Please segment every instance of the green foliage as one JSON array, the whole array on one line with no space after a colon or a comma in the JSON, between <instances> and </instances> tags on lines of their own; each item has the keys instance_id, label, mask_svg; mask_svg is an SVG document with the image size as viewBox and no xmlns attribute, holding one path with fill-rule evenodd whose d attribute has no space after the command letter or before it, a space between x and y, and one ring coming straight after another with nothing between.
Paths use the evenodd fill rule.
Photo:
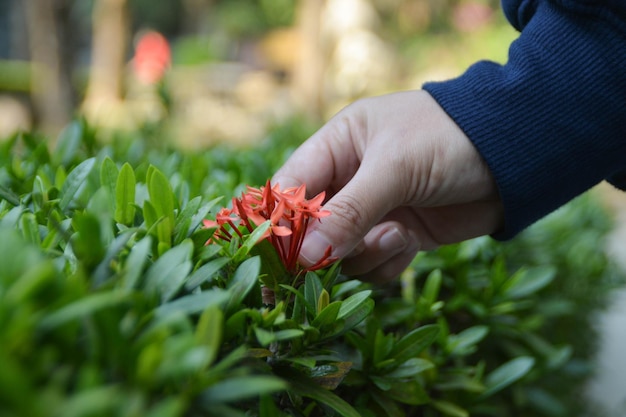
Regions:
<instances>
[{"instance_id":1,"label":"green foliage","mask_svg":"<svg viewBox=\"0 0 626 417\"><path fill-rule=\"evenodd\" d=\"M18 134L0 145L0 416L361 416L573 416L578 411L571 401L581 383L591 350L578 339L593 340L591 318L618 279L595 245L608 226L591 200L581 200L508 245L482 238L419 255L397 283L380 288L343 276L338 265L288 280L271 246L258 241L269 224L264 224L238 242L221 245L209 241L214 230L202 227L202 221L247 184L263 184L295 144L292 133L307 130L296 124L277 130L272 140L248 151L218 148L190 155L140 139L99 144L94 133L83 122L75 122L62 133L54 150L33 134Z\"/></svg>"}]
</instances>

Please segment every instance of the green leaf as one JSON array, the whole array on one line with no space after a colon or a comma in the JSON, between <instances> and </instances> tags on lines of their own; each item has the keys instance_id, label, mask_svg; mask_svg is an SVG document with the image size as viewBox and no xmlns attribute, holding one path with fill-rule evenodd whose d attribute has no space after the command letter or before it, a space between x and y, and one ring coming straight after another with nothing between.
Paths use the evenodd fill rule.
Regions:
<instances>
[{"instance_id":1,"label":"green leaf","mask_svg":"<svg viewBox=\"0 0 626 417\"><path fill-rule=\"evenodd\" d=\"M318 315L329 303L330 301L330 296L328 292L324 289L322 289L316 304L316 311Z\"/></svg>"},{"instance_id":2,"label":"green leaf","mask_svg":"<svg viewBox=\"0 0 626 417\"><path fill-rule=\"evenodd\" d=\"M390 358L396 359L398 365L412 358L417 357L420 353L436 340L436 338L439 332L439 326L433 324L419 327L405 335L396 343L389 355Z\"/></svg>"},{"instance_id":3,"label":"green leaf","mask_svg":"<svg viewBox=\"0 0 626 417\"><path fill-rule=\"evenodd\" d=\"M149 261L149 256L152 244L152 240L150 236L147 236L133 246L127 259L124 265L123 286L126 290L136 289L138 283L145 264Z\"/></svg>"},{"instance_id":4,"label":"green leaf","mask_svg":"<svg viewBox=\"0 0 626 417\"><path fill-rule=\"evenodd\" d=\"M174 228L174 243L177 244L184 239L190 236L189 231L193 215L199 210L201 203L202 199L199 195L187 203L181 211L176 217Z\"/></svg>"},{"instance_id":5,"label":"green leaf","mask_svg":"<svg viewBox=\"0 0 626 417\"><path fill-rule=\"evenodd\" d=\"M285 369L277 370L278 375L284 377L289 383L290 391L303 397L310 398L325 406L329 407L334 410L340 415L344 417L361 417L361 415L347 402L332 392L321 387L309 378L302 374L293 370Z\"/></svg>"},{"instance_id":6,"label":"green leaf","mask_svg":"<svg viewBox=\"0 0 626 417\"><path fill-rule=\"evenodd\" d=\"M150 167L154 169L149 170L149 175L147 178L148 183L147 185L151 203L154 209L154 213L157 219L154 223L159 244L162 248L161 251L165 250L171 247L173 231L175 222L175 215L174 211L175 205L175 199L171 185L167 178L157 168Z\"/></svg>"},{"instance_id":7,"label":"green leaf","mask_svg":"<svg viewBox=\"0 0 626 417\"><path fill-rule=\"evenodd\" d=\"M166 252L149 268L146 274L146 279L144 287L147 292L154 291L159 293L164 301L169 300L179 290L193 266L191 259L194 247L190 239L185 241Z\"/></svg>"},{"instance_id":8,"label":"green leaf","mask_svg":"<svg viewBox=\"0 0 626 417\"><path fill-rule=\"evenodd\" d=\"M438 269L431 272L428 276L424 285L422 293L422 297L431 305L436 302L438 297L442 281L442 275L441 270Z\"/></svg>"},{"instance_id":9,"label":"green leaf","mask_svg":"<svg viewBox=\"0 0 626 417\"><path fill-rule=\"evenodd\" d=\"M57 414L68 417L80 417L90 415L102 415L113 414L113 411L116 407L116 399L119 399L122 393L119 387L115 386L100 386L81 391L70 397L62 406Z\"/></svg>"},{"instance_id":10,"label":"green leaf","mask_svg":"<svg viewBox=\"0 0 626 417\"><path fill-rule=\"evenodd\" d=\"M414 405L426 404L426 403L430 402L430 398L425 390L417 379L393 383L390 389L386 393L387 395L395 400L405 404Z\"/></svg>"},{"instance_id":11,"label":"green leaf","mask_svg":"<svg viewBox=\"0 0 626 417\"><path fill-rule=\"evenodd\" d=\"M255 326L254 331L257 339L262 346L267 346L272 343L287 340L298 338L304 336L305 332L299 329L287 329L274 332L275 331L269 331Z\"/></svg>"},{"instance_id":12,"label":"green leaf","mask_svg":"<svg viewBox=\"0 0 626 417\"><path fill-rule=\"evenodd\" d=\"M196 339L199 343L208 347L208 357L207 366L212 364L219 352L222 339L224 320L224 314L217 306L213 305L205 310L200 317L195 332Z\"/></svg>"},{"instance_id":13,"label":"green leaf","mask_svg":"<svg viewBox=\"0 0 626 417\"><path fill-rule=\"evenodd\" d=\"M199 268L189 276L185 279L184 285L186 290L191 291L198 287L206 282L210 282L218 271L220 271L224 266L230 262L230 258L226 257L221 257L211 261L204 265Z\"/></svg>"},{"instance_id":14,"label":"green leaf","mask_svg":"<svg viewBox=\"0 0 626 417\"><path fill-rule=\"evenodd\" d=\"M455 417L469 417L470 415L468 411L452 403L446 401L438 400L434 400L431 404L435 409L442 413L446 416Z\"/></svg>"},{"instance_id":15,"label":"green leaf","mask_svg":"<svg viewBox=\"0 0 626 417\"><path fill-rule=\"evenodd\" d=\"M412 378L425 371L425 370L432 369L435 365L431 362L425 359L415 357L417 358L411 358L406 361L396 368L393 372L386 374L387 378L394 378L398 379L405 378Z\"/></svg>"},{"instance_id":16,"label":"green leaf","mask_svg":"<svg viewBox=\"0 0 626 417\"><path fill-rule=\"evenodd\" d=\"M342 319L348 316L361 307L369 298L371 294L372 290L365 290L352 295L343 301L341 308L338 314L338 319Z\"/></svg>"},{"instance_id":17,"label":"green leaf","mask_svg":"<svg viewBox=\"0 0 626 417\"><path fill-rule=\"evenodd\" d=\"M259 285L258 278L261 262L259 257L255 256L246 260L237 268L231 281L229 282L228 289L231 296L226 310L229 311L233 308L242 303L249 292L255 285Z\"/></svg>"},{"instance_id":18,"label":"green leaf","mask_svg":"<svg viewBox=\"0 0 626 417\"><path fill-rule=\"evenodd\" d=\"M0 199L3 199L10 203L11 205L15 206L19 206L20 202L20 197L16 194L10 189L2 185L0 185Z\"/></svg>"},{"instance_id":19,"label":"green leaf","mask_svg":"<svg viewBox=\"0 0 626 417\"><path fill-rule=\"evenodd\" d=\"M374 350L373 354L372 361L375 366L379 367L381 362L386 360L393 347L395 340L392 334L385 335L382 329L378 328L376 332L374 344Z\"/></svg>"},{"instance_id":20,"label":"green leaf","mask_svg":"<svg viewBox=\"0 0 626 417\"><path fill-rule=\"evenodd\" d=\"M150 198L158 216L165 216L169 221L169 225L173 228L175 223L174 208L174 196L171 185L169 181L162 172L155 168L149 178L148 187Z\"/></svg>"},{"instance_id":21,"label":"green leaf","mask_svg":"<svg viewBox=\"0 0 626 417\"><path fill-rule=\"evenodd\" d=\"M133 224L135 212L135 192L136 180L134 172L130 164L125 163L122 167L117 178L115 187L116 207L114 218L116 222L129 226Z\"/></svg>"},{"instance_id":22,"label":"green leaf","mask_svg":"<svg viewBox=\"0 0 626 417\"><path fill-rule=\"evenodd\" d=\"M494 370L486 376L485 381L486 389L480 397L482 399L487 398L500 391L525 376L532 368L535 362L534 358L525 356L521 356L507 362Z\"/></svg>"},{"instance_id":23,"label":"green leaf","mask_svg":"<svg viewBox=\"0 0 626 417\"><path fill-rule=\"evenodd\" d=\"M83 125L78 121L73 121L66 126L61 132L58 137L54 151L52 154L55 165L59 164L67 167L75 158L82 141L83 133Z\"/></svg>"},{"instance_id":24,"label":"green leaf","mask_svg":"<svg viewBox=\"0 0 626 417\"><path fill-rule=\"evenodd\" d=\"M153 227L157 222L159 218L153 205L149 200L145 200L143 204L143 215L146 226L149 232L153 234L154 236L158 238L156 230L153 229Z\"/></svg>"},{"instance_id":25,"label":"green leaf","mask_svg":"<svg viewBox=\"0 0 626 417\"><path fill-rule=\"evenodd\" d=\"M100 174L100 180L101 186L107 189L114 196L117 181L119 173L119 169L115 163L111 158L107 156L104 159L101 165Z\"/></svg>"},{"instance_id":26,"label":"green leaf","mask_svg":"<svg viewBox=\"0 0 626 417\"><path fill-rule=\"evenodd\" d=\"M241 246L234 255L233 258L234 262L240 262L247 257L251 250L260 240L270 227L272 221L268 220L259 225L247 236L245 236L244 240Z\"/></svg>"},{"instance_id":27,"label":"green leaf","mask_svg":"<svg viewBox=\"0 0 626 417\"><path fill-rule=\"evenodd\" d=\"M22 215L20 219L20 223L23 235L26 240L31 243L38 245L41 243L41 238L39 230L39 226L37 222L36 217L33 213L29 213L27 212Z\"/></svg>"},{"instance_id":28,"label":"green leaf","mask_svg":"<svg viewBox=\"0 0 626 417\"><path fill-rule=\"evenodd\" d=\"M276 417L284 415L278 408L270 395L262 395L260 399L259 406L259 417Z\"/></svg>"},{"instance_id":29,"label":"green leaf","mask_svg":"<svg viewBox=\"0 0 626 417\"><path fill-rule=\"evenodd\" d=\"M40 327L45 330L49 330L69 322L83 318L101 310L108 308L127 302L129 299L127 295L118 291L109 291L100 293L92 294L66 305L42 318L40 322Z\"/></svg>"},{"instance_id":30,"label":"green leaf","mask_svg":"<svg viewBox=\"0 0 626 417\"><path fill-rule=\"evenodd\" d=\"M311 318L314 318L318 312L317 308L318 306L318 301L321 295L323 288L321 281L317 275L313 272L307 272L305 277L304 292L304 296L306 303L306 307L308 311Z\"/></svg>"},{"instance_id":31,"label":"green leaf","mask_svg":"<svg viewBox=\"0 0 626 417\"><path fill-rule=\"evenodd\" d=\"M268 239L259 242L251 249L250 253L255 256L258 255L262 259L261 272L261 280L268 288L274 291L279 291L279 283L287 281L288 274L283 263L275 249Z\"/></svg>"},{"instance_id":32,"label":"green leaf","mask_svg":"<svg viewBox=\"0 0 626 417\"><path fill-rule=\"evenodd\" d=\"M210 290L196 294L188 295L162 305L155 310L155 315L158 317L165 317L177 313L181 313L189 315L199 313L213 306L220 307L228 300L230 295L227 291L218 288L214 288Z\"/></svg>"},{"instance_id":33,"label":"green leaf","mask_svg":"<svg viewBox=\"0 0 626 417\"><path fill-rule=\"evenodd\" d=\"M338 322L343 324L343 326L339 326L333 336L336 336L344 333L352 329L360 323L372 313L375 304L373 299L367 298L355 306L349 309L349 312L340 318L341 314L341 308L338 317ZM347 300L342 303L342 309L345 303Z\"/></svg>"},{"instance_id":34,"label":"green leaf","mask_svg":"<svg viewBox=\"0 0 626 417\"><path fill-rule=\"evenodd\" d=\"M451 355L465 355L473 353L476 349L476 345L485 338L489 331L489 327L484 325L477 325L464 330L456 335L450 335L448 338L448 348Z\"/></svg>"},{"instance_id":35,"label":"green leaf","mask_svg":"<svg viewBox=\"0 0 626 417\"><path fill-rule=\"evenodd\" d=\"M528 296L533 294L549 285L554 280L557 271L554 266L540 266L529 269L522 269L512 276L504 285L504 294L506 297L516 299Z\"/></svg>"},{"instance_id":36,"label":"green leaf","mask_svg":"<svg viewBox=\"0 0 626 417\"><path fill-rule=\"evenodd\" d=\"M335 323L341 307L342 303L341 301L335 301L335 302L328 304L315 318L311 324L313 327L320 328L324 326L330 325Z\"/></svg>"},{"instance_id":37,"label":"green leaf","mask_svg":"<svg viewBox=\"0 0 626 417\"><path fill-rule=\"evenodd\" d=\"M287 386L286 382L278 378L270 376L252 376L246 376L234 377L221 381L207 389L200 394L200 402L212 405L218 403L240 401L285 390Z\"/></svg>"},{"instance_id":38,"label":"green leaf","mask_svg":"<svg viewBox=\"0 0 626 417\"><path fill-rule=\"evenodd\" d=\"M61 189L61 199L59 203L61 210L65 211L80 193L80 190L85 186L87 178L95 165L96 159L92 157L84 161L73 169L66 178Z\"/></svg>"}]
</instances>

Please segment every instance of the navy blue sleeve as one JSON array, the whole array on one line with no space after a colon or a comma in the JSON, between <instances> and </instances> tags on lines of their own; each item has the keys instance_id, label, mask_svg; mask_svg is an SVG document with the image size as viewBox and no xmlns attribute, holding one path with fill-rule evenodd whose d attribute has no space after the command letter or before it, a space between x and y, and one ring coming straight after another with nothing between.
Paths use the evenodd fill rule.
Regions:
<instances>
[{"instance_id":1,"label":"navy blue sleeve","mask_svg":"<svg viewBox=\"0 0 626 417\"><path fill-rule=\"evenodd\" d=\"M469 137L493 173L505 209L505 227L493 237L500 239L509 239L526 227L603 180L608 180L618 186L626 186L626 8L624 0L502 0L503 10L512 25L522 32L509 48L509 60L504 66L484 60L472 66L460 77L449 81L426 83L424 87Z\"/></svg>"}]
</instances>

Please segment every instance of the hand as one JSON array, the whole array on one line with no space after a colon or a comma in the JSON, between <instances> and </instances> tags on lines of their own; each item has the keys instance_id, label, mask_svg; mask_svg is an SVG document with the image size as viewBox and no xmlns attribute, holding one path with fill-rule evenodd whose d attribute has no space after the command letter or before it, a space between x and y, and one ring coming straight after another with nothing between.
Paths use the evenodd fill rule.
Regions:
<instances>
[{"instance_id":1,"label":"hand","mask_svg":"<svg viewBox=\"0 0 626 417\"><path fill-rule=\"evenodd\" d=\"M303 244L300 261L307 266L319 259L330 244L334 255L343 258L343 272L376 281L384 281L395 277L405 269L419 250L429 250L440 246L495 232L503 222L503 211L494 180L481 157L463 132L426 91L410 91L359 100L340 112L296 150L271 181L283 188L305 184L311 196L326 190L328 200L323 206L333 214L313 224Z\"/></svg>"}]
</instances>

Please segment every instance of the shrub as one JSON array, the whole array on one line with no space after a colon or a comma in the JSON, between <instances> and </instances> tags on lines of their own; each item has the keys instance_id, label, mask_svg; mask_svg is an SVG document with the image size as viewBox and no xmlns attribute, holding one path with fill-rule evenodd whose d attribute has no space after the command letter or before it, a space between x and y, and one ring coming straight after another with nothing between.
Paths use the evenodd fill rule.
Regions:
<instances>
[{"instance_id":1,"label":"shrub","mask_svg":"<svg viewBox=\"0 0 626 417\"><path fill-rule=\"evenodd\" d=\"M341 274L339 263L316 270L286 271L273 247L262 238L270 224L263 223L229 240L212 239L216 228L201 225L249 184L262 185L286 155L276 151L295 145L284 138L298 129L290 127L252 150L218 148L191 155L138 138L103 144L84 122L74 122L63 132L53 150L37 135L25 133L7 139L0 153L0 416L384 416L573 416L580 408L570 400L586 377L592 346L584 341L594 340L591 319L618 278L595 245L609 225L599 207L589 198L581 199L507 245L484 237L419 255L396 283L379 288ZM274 297L263 297L269 287Z\"/></svg>"}]
</instances>

